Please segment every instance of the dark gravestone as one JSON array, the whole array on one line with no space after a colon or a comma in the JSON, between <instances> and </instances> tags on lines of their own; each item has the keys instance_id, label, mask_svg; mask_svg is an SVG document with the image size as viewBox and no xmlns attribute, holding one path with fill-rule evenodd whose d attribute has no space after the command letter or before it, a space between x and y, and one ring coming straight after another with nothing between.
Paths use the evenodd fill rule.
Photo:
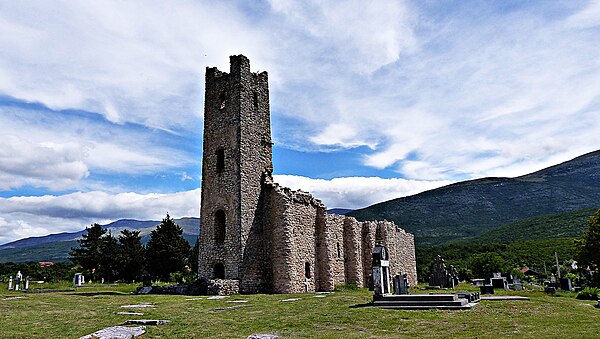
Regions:
<instances>
[{"instance_id":1,"label":"dark gravestone","mask_svg":"<svg viewBox=\"0 0 600 339\"><path fill-rule=\"evenodd\" d=\"M508 288L508 286L505 278L503 277L499 277L501 278L492 278L491 281L491 285L495 288L499 289L503 289L507 290Z\"/></svg>"},{"instance_id":2,"label":"dark gravestone","mask_svg":"<svg viewBox=\"0 0 600 339\"><path fill-rule=\"evenodd\" d=\"M572 290L572 286L571 279L567 278L561 278L560 281L560 286L561 290L567 291L571 291Z\"/></svg>"},{"instance_id":3,"label":"dark gravestone","mask_svg":"<svg viewBox=\"0 0 600 339\"><path fill-rule=\"evenodd\" d=\"M480 288L480 294L494 294L494 287L491 285L482 285L478 287Z\"/></svg>"},{"instance_id":4,"label":"dark gravestone","mask_svg":"<svg viewBox=\"0 0 600 339\"><path fill-rule=\"evenodd\" d=\"M494 294L494 287L490 285L483 285L478 287L480 287L480 293L483 294Z\"/></svg>"}]
</instances>

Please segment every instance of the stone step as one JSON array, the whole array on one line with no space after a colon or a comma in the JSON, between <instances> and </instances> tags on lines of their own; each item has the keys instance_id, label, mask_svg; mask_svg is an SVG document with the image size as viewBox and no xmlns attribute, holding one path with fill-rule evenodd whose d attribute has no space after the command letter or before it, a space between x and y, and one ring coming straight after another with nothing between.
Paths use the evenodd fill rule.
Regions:
<instances>
[{"instance_id":1,"label":"stone step","mask_svg":"<svg viewBox=\"0 0 600 339\"><path fill-rule=\"evenodd\" d=\"M453 306L431 305L421 305L417 306L403 305L381 305L377 306L373 305L372 307L387 309L411 310L426 310L430 309L451 310L465 310L470 309L477 304L471 303L466 303L468 304L457 306Z\"/></svg>"},{"instance_id":2,"label":"stone step","mask_svg":"<svg viewBox=\"0 0 600 339\"><path fill-rule=\"evenodd\" d=\"M462 299L454 301L377 301L373 302L373 306L379 307L388 306L425 306L429 307L446 306L463 306L469 303L466 299Z\"/></svg>"},{"instance_id":3,"label":"stone step","mask_svg":"<svg viewBox=\"0 0 600 339\"><path fill-rule=\"evenodd\" d=\"M375 301L381 300L390 301L449 301L453 301L460 300L456 294L416 294L414 295L396 295L374 296L373 299Z\"/></svg>"}]
</instances>

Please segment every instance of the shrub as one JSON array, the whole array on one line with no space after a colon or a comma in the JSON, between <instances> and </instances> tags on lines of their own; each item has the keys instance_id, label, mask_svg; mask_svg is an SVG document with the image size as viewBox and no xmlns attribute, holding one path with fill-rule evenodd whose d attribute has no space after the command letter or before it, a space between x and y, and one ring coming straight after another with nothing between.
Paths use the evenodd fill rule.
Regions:
<instances>
[{"instance_id":1,"label":"shrub","mask_svg":"<svg viewBox=\"0 0 600 339\"><path fill-rule=\"evenodd\" d=\"M597 300L599 299L599 295L600 289L595 287L588 287L579 292L576 298L578 299L585 300Z\"/></svg>"}]
</instances>

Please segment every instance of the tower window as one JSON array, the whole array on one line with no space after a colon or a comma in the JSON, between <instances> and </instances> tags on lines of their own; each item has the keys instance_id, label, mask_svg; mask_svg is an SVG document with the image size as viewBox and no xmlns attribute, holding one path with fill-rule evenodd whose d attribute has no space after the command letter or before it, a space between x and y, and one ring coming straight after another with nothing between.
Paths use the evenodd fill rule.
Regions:
<instances>
[{"instance_id":1,"label":"tower window","mask_svg":"<svg viewBox=\"0 0 600 339\"><path fill-rule=\"evenodd\" d=\"M214 238L216 243L221 244L225 241L226 229L226 219L225 212L222 210L217 210L215 213L215 229Z\"/></svg>"},{"instance_id":2,"label":"tower window","mask_svg":"<svg viewBox=\"0 0 600 339\"><path fill-rule=\"evenodd\" d=\"M223 264L222 263L218 263L214 265L213 270L213 274L214 278L219 279L224 279L225 277L225 268Z\"/></svg>"},{"instance_id":3,"label":"tower window","mask_svg":"<svg viewBox=\"0 0 600 339\"><path fill-rule=\"evenodd\" d=\"M310 277L311 279L311 273L310 264L309 262L305 262L305 278L309 279Z\"/></svg>"},{"instance_id":4,"label":"tower window","mask_svg":"<svg viewBox=\"0 0 600 339\"><path fill-rule=\"evenodd\" d=\"M253 94L253 104L255 109L258 108L258 95L255 91Z\"/></svg>"},{"instance_id":5,"label":"tower window","mask_svg":"<svg viewBox=\"0 0 600 339\"><path fill-rule=\"evenodd\" d=\"M340 258L341 256L340 246L339 242L336 243L337 247L337 257Z\"/></svg>"},{"instance_id":6,"label":"tower window","mask_svg":"<svg viewBox=\"0 0 600 339\"><path fill-rule=\"evenodd\" d=\"M222 148L218 149L217 148L216 155L216 169L217 173L220 173L224 171L225 165L225 150Z\"/></svg>"},{"instance_id":7,"label":"tower window","mask_svg":"<svg viewBox=\"0 0 600 339\"><path fill-rule=\"evenodd\" d=\"M219 104L220 102L219 108L220 110L224 109L226 105L226 101L227 97L225 92L222 92L219 97Z\"/></svg>"}]
</instances>

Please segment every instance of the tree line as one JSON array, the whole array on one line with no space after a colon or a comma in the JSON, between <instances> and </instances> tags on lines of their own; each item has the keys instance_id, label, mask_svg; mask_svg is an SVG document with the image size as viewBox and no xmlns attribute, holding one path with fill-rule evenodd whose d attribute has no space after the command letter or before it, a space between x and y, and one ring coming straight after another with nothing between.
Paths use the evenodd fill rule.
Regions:
<instances>
[{"instance_id":1,"label":"tree line","mask_svg":"<svg viewBox=\"0 0 600 339\"><path fill-rule=\"evenodd\" d=\"M187 276L192 279L197 271L198 240L192 249L187 240L182 236L183 230L168 214L151 233L148 243L144 247L139 231L124 229L117 238L97 224L93 224L86 228L87 233L78 241L79 247L70 249L69 257L73 263L81 266L85 276L94 281L98 281L102 279L106 281L141 281L158 280L162 281L179 280Z\"/></svg>"},{"instance_id":2,"label":"tree line","mask_svg":"<svg viewBox=\"0 0 600 339\"><path fill-rule=\"evenodd\" d=\"M600 286L600 208L592 217L588 219L587 228L581 238L553 238L526 240L520 240L505 242L482 242L425 247L416 247L418 276L421 281L427 281L430 269L436 256L441 255L447 263L456 266L461 279L481 278L485 275L494 272L513 272L518 274L515 269L526 267L533 269L539 273L541 278L548 278L552 273L556 274L555 255L560 257L561 274L572 273L586 279L589 286ZM573 271L570 265L573 260L577 261L578 269Z\"/></svg>"}]
</instances>

